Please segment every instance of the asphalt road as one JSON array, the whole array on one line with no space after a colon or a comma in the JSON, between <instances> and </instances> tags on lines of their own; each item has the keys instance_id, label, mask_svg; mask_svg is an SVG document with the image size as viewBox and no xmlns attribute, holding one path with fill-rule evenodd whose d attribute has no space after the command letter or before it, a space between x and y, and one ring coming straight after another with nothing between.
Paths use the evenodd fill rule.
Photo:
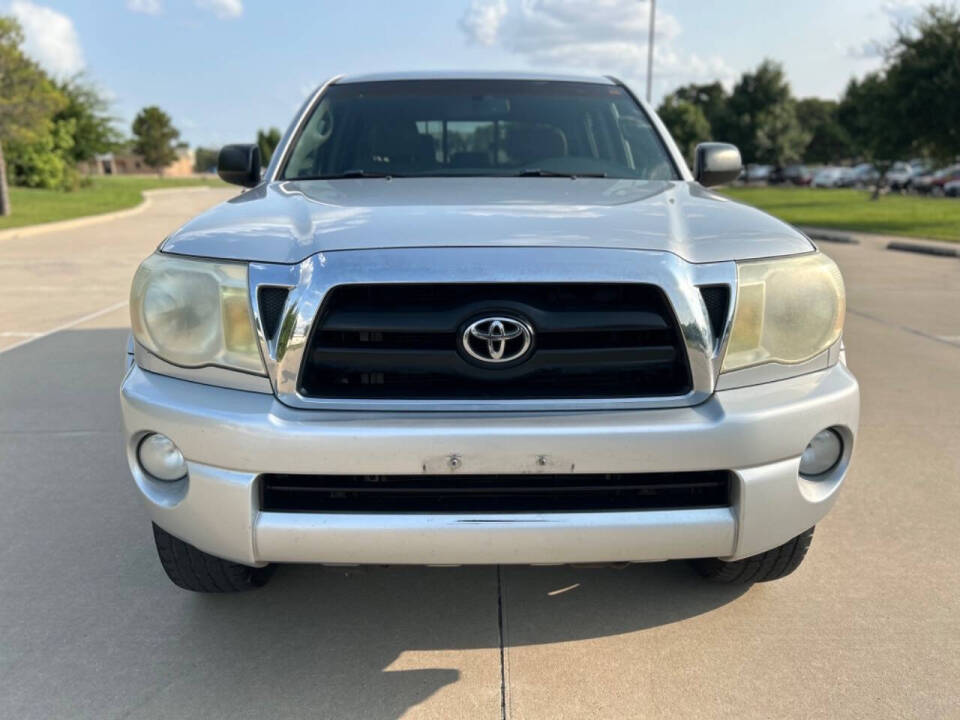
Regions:
<instances>
[{"instance_id":1,"label":"asphalt road","mask_svg":"<svg viewBox=\"0 0 960 720\"><path fill-rule=\"evenodd\" d=\"M282 568L267 588L241 596L197 597L171 586L156 560L150 530L121 456L118 392L127 322L124 301L134 265L177 223L225 194L214 191L168 196L138 217L0 243L0 378L0 718L460 718L948 718L960 716L960 263L951 259L886 252L878 242L824 246L844 269L850 298L846 337L849 361L863 388L862 427L853 468L837 507L819 527L805 565L784 581L735 590L705 585L681 562L614 568Z\"/></svg>"}]
</instances>

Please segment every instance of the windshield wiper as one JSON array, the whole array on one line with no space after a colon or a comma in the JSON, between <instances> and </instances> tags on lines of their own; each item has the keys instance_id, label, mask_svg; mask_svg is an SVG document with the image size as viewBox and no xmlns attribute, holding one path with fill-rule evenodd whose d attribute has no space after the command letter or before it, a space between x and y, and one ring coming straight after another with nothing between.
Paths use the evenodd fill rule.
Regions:
<instances>
[{"instance_id":1,"label":"windshield wiper","mask_svg":"<svg viewBox=\"0 0 960 720\"><path fill-rule=\"evenodd\" d=\"M515 175L518 177L562 177L575 179L576 178L605 178L607 173L599 172L595 173L591 172L575 173L554 171L532 168L522 170Z\"/></svg>"},{"instance_id":2,"label":"windshield wiper","mask_svg":"<svg viewBox=\"0 0 960 720\"><path fill-rule=\"evenodd\" d=\"M360 178L386 178L399 177L399 175L392 173L388 173L377 171L372 171L361 169L350 169L340 173L323 175L304 178L298 178L296 179L319 180L339 179Z\"/></svg>"}]
</instances>

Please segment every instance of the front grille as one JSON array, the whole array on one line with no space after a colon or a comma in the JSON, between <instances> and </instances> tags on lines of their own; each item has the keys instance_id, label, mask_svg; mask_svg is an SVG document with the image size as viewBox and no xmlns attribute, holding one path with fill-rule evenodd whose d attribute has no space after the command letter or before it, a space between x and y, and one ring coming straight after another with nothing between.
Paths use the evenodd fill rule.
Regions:
<instances>
[{"instance_id":1,"label":"front grille","mask_svg":"<svg viewBox=\"0 0 960 720\"><path fill-rule=\"evenodd\" d=\"M360 475L264 475L260 477L261 507L264 511L285 512L349 512L372 513L407 512L561 512L612 511L725 507L730 505L730 473L723 471L676 473L531 475Z\"/></svg>"},{"instance_id":2,"label":"front grille","mask_svg":"<svg viewBox=\"0 0 960 720\"><path fill-rule=\"evenodd\" d=\"M382 284L338 286L330 290L318 315L301 371L300 392L306 397L366 399L436 399L475 400L673 396L686 394L691 388L688 363L676 319L661 289L644 284ZM522 320L534 328L533 346L526 359L512 364L485 366L466 355L457 343L469 322L498 314Z\"/></svg>"}]
</instances>

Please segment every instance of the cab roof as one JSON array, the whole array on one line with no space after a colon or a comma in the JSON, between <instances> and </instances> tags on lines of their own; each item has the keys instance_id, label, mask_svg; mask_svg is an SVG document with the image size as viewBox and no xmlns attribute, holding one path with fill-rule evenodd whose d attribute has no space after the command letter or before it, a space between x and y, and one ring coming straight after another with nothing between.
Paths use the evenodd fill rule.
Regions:
<instances>
[{"instance_id":1,"label":"cab roof","mask_svg":"<svg viewBox=\"0 0 960 720\"><path fill-rule=\"evenodd\" d=\"M558 74L512 71L462 71L411 71L368 73L342 76L336 80L334 84L347 84L369 82L416 80L512 80L574 82L610 85L617 84L610 77L598 76Z\"/></svg>"}]
</instances>

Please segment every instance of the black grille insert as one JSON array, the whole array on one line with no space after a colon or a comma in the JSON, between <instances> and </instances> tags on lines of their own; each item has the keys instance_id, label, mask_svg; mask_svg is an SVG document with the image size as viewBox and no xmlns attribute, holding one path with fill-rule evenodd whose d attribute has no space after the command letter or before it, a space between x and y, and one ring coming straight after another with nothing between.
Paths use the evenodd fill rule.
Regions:
<instances>
[{"instance_id":1,"label":"black grille insert","mask_svg":"<svg viewBox=\"0 0 960 720\"><path fill-rule=\"evenodd\" d=\"M461 400L630 397L684 395L691 387L687 358L675 317L661 289L643 284L383 284L337 286L330 291L317 318L301 373L300 392L307 397L373 399L448 399ZM523 362L487 367L467 357L458 347L459 337L467 323L490 315L521 318L532 325L535 333L533 350Z\"/></svg>"},{"instance_id":2,"label":"black grille insert","mask_svg":"<svg viewBox=\"0 0 960 720\"><path fill-rule=\"evenodd\" d=\"M700 287L700 291L704 301L714 338L718 343L721 339L726 322L729 306L730 288L724 285Z\"/></svg>"},{"instance_id":3,"label":"black grille insert","mask_svg":"<svg viewBox=\"0 0 960 720\"><path fill-rule=\"evenodd\" d=\"M261 475L261 506L264 511L285 512L354 512L367 513L412 512L555 512L674 509L730 506L730 473L725 471L704 472L619 474L420 475Z\"/></svg>"},{"instance_id":4,"label":"black grille insert","mask_svg":"<svg viewBox=\"0 0 960 720\"><path fill-rule=\"evenodd\" d=\"M258 289L258 299L261 322L267 339L273 339L278 331L284 306L290 290L285 287L263 286Z\"/></svg>"}]
</instances>

